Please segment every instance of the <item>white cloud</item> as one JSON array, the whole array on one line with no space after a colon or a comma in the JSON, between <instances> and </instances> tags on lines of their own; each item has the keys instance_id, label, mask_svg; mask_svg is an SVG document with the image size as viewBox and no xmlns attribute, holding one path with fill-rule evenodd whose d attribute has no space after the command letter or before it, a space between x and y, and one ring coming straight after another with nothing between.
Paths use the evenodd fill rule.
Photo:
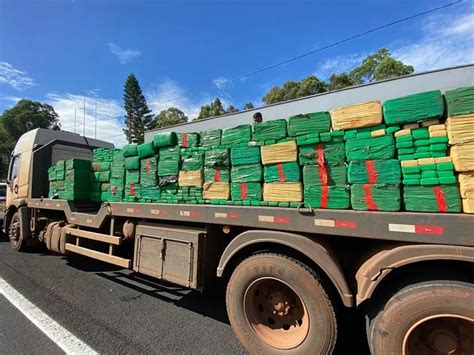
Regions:
<instances>
[{"instance_id":1,"label":"white cloud","mask_svg":"<svg viewBox=\"0 0 474 355\"><path fill-rule=\"evenodd\" d=\"M14 104L15 104L22 99L21 97L11 96L5 96L7 97L2 97L0 98L1 100L10 102Z\"/></svg>"},{"instance_id":2,"label":"white cloud","mask_svg":"<svg viewBox=\"0 0 474 355\"><path fill-rule=\"evenodd\" d=\"M154 89L147 91L146 95L147 101L154 114L157 114L163 110L172 107L176 107L182 110L186 115L191 120L198 116L201 106L211 102L212 98L208 95L204 95L199 99L191 99L183 88L178 85L174 80L168 80L159 85Z\"/></svg>"},{"instance_id":3,"label":"white cloud","mask_svg":"<svg viewBox=\"0 0 474 355\"><path fill-rule=\"evenodd\" d=\"M232 81L224 77L219 77L212 80L214 84L217 88L217 89L221 90L225 89L228 85L232 83Z\"/></svg>"},{"instance_id":4,"label":"white cloud","mask_svg":"<svg viewBox=\"0 0 474 355\"><path fill-rule=\"evenodd\" d=\"M354 53L356 54L343 55L339 55L328 59L320 63L317 67L313 74L319 79L327 80L331 74L336 73L347 72L349 71L361 63L363 59L367 56L367 53Z\"/></svg>"},{"instance_id":5,"label":"white cloud","mask_svg":"<svg viewBox=\"0 0 474 355\"><path fill-rule=\"evenodd\" d=\"M87 137L94 137L95 133L95 103L97 103L97 138L114 143L116 147L120 147L127 143L122 130L124 126L123 121L123 117L124 113L122 108L116 100L98 97L97 95L85 96L86 105L85 116L86 125L85 126L85 133ZM67 93L63 94L53 93L46 94L48 104L52 105L60 117L60 121L63 129L69 131L74 132L75 112L76 114L76 132L82 135L84 126L84 95Z\"/></svg>"},{"instance_id":6,"label":"white cloud","mask_svg":"<svg viewBox=\"0 0 474 355\"><path fill-rule=\"evenodd\" d=\"M6 62L0 62L0 84L6 84L17 90L23 90L31 88L37 85L36 84L33 78L29 76L27 72L20 70L16 68L12 65Z\"/></svg>"},{"instance_id":7,"label":"white cloud","mask_svg":"<svg viewBox=\"0 0 474 355\"><path fill-rule=\"evenodd\" d=\"M108 45L111 52L113 54L117 56L121 64L125 64L132 60L132 59L141 55L142 54L139 50L133 49L122 48L115 44L115 43L110 42L106 45Z\"/></svg>"}]
</instances>

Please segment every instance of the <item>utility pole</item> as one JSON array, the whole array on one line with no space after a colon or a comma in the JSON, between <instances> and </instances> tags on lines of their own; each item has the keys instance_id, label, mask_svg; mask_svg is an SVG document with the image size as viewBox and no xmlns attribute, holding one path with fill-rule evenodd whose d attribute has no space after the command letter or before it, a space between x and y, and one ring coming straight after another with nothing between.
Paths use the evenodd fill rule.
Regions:
<instances>
[{"instance_id":1,"label":"utility pole","mask_svg":"<svg viewBox=\"0 0 474 355\"><path fill-rule=\"evenodd\" d=\"M74 133L76 133L76 129L77 115L77 109L73 110L75 111L74 120Z\"/></svg>"},{"instance_id":2,"label":"utility pole","mask_svg":"<svg viewBox=\"0 0 474 355\"><path fill-rule=\"evenodd\" d=\"M86 119L86 103L85 96L82 98L84 99L83 104L83 111L84 109L83 118L83 136L85 136Z\"/></svg>"},{"instance_id":3,"label":"utility pole","mask_svg":"<svg viewBox=\"0 0 474 355\"><path fill-rule=\"evenodd\" d=\"M95 128L94 137L96 140L97 136L97 101L95 101Z\"/></svg>"}]
</instances>

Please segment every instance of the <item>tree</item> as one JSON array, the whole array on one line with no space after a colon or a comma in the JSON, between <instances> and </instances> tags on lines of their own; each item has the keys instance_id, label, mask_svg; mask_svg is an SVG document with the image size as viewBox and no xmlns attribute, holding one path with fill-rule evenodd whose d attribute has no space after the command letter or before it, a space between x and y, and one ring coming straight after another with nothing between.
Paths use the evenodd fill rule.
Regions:
<instances>
[{"instance_id":1,"label":"tree","mask_svg":"<svg viewBox=\"0 0 474 355\"><path fill-rule=\"evenodd\" d=\"M329 81L327 85L329 91L341 89L349 86L353 86L355 84L351 77L347 74L347 73L343 72L339 74L334 73L330 76Z\"/></svg>"},{"instance_id":2,"label":"tree","mask_svg":"<svg viewBox=\"0 0 474 355\"><path fill-rule=\"evenodd\" d=\"M132 72L127 79L124 88L124 108L126 112L125 117L125 121L126 129L123 129L129 143L143 143L144 139L144 131L152 118L151 111L143 94L137 79Z\"/></svg>"},{"instance_id":3,"label":"tree","mask_svg":"<svg viewBox=\"0 0 474 355\"><path fill-rule=\"evenodd\" d=\"M252 102L249 102L244 105L244 110L249 110L254 108L254 106Z\"/></svg>"},{"instance_id":4,"label":"tree","mask_svg":"<svg viewBox=\"0 0 474 355\"><path fill-rule=\"evenodd\" d=\"M60 130L61 126L59 121L59 117L52 106L47 104L29 100L22 99L12 108L4 111L0 118L0 174L2 178L6 177L6 172L8 165L9 156L15 145L17 140L25 133L33 129L40 128L44 128L56 130Z\"/></svg>"},{"instance_id":5,"label":"tree","mask_svg":"<svg viewBox=\"0 0 474 355\"><path fill-rule=\"evenodd\" d=\"M294 81L288 81L284 83L282 87L274 86L261 100L266 104L271 104L303 97L320 93L327 91L327 84L312 75L298 82Z\"/></svg>"},{"instance_id":6,"label":"tree","mask_svg":"<svg viewBox=\"0 0 474 355\"><path fill-rule=\"evenodd\" d=\"M226 112L223 107L222 103L219 98L216 98L213 103L204 105L201 108L198 117L195 119L198 120L211 117L219 116L225 114Z\"/></svg>"},{"instance_id":7,"label":"tree","mask_svg":"<svg viewBox=\"0 0 474 355\"><path fill-rule=\"evenodd\" d=\"M157 115L153 119L148 126L149 129L153 129L165 127L178 124L185 123L188 121L188 118L183 111L175 107L173 107L163 110Z\"/></svg>"},{"instance_id":8,"label":"tree","mask_svg":"<svg viewBox=\"0 0 474 355\"><path fill-rule=\"evenodd\" d=\"M369 83L375 81L411 74L414 70L413 66L404 64L400 61L395 60L391 55L390 51L384 47L364 59L361 65L353 69L349 74L355 84Z\"/></svg>"},{"instance_id":9,"label":"tree","mask_svg":"<svg viewBox=\"0 0 474 355\"><path fill-rule=\"evenodd\" d=\"M226 113L232 113L239 112L240 110L232 105L229 105L227 109L226 108Z\"/></svg>"}]
</instances>

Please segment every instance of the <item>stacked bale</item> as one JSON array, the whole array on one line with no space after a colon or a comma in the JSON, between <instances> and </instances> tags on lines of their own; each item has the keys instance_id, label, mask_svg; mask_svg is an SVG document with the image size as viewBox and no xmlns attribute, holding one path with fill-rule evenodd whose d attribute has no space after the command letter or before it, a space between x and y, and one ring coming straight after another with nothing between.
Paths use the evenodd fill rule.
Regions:
<instances>
[{"instance_id":1,"label":"stacked bale","mask_svg":"<svg viewBox=\"0 0 474 355\"><path fill-rule=\"evenodd\" d=\"M221 144L221 140L222 130L220 129L211 129L213 130L208 130L203 132L202 131L200 135L201 139L200 142L202 147L206 147L210 148L220 146Z\"/></svg>"},{"instance_id":2,"label":"stacked bale","mask_svg":"<svg viewBox=\"0 0 474 355\"><path fill-rule=\"evenodd\" d=\"M58 192L60 199L80 201L78 200L89 200L89 187L90 181L89 179L91 163L87 160L77 159L70 159L65 162L64 167L64 188ZM63 166L62 162L60 166Z\"/></svg>"},{"instance_id":3,"label":"stacked bale","mask_svg":"<svg viewBox=\"0 0 474 355\"><path fill-rule=\"evenodd\" d=\"M113 161L111 162L110 175L109 202L121 202L124 196L125 184L125 158L121 150L115 149L113 156Z\"/></svg>"},{"instance_id":4,"label":"stacked bale","mask_svg":"<svg viewBox=\"0 0 474 355\"><path fill-rule=\"evenodd\" d=\"M260 151L260 147L256 146L247 146L249 147L236 148L232 148L230 158L232 167L231 170L231 183L230 187L231 195L231 200L237 205L259 205L262 201L262 186L263 172L261 164Z\"/></svg>"},{"instance_id":5,"label":"stacked bale","mask_svg":"<svg viewBox=\"0 0 474 355\"><path fill-rule=\"evenodd\" d=\"M264 166L266 179L264 184L263 193L263 200L269 203L270 206L275 206L288 207L292 204L296 204L302 201L302 190L301 176L297 162L298 155L296 142L292 140L287 142L263 146L261 148L261 159Z\"/></svg>"},{"instance_id":6,"label":"stacked bale","mask_svg":"<svg viewBox=\"0 0 474 355\"><path fill-rule=\"evenodd\" d=\"M234 127L225 129L222 131L221 142L221 146L227 148L240 147L247 146L249 141L251 141L252 137L252 129L251 125L241 125Z\"/></svg>"},{"instance_id":7,"label":"stacked bale","mask_svg":"<svg viewBox=\"0 0 474 355\"><path fill-rule=\"evenodd\" d=\"M196 147L199 145L200 137L198 133L193 133L183 132L185 133L178 132L177 135L178 142L178 146L184 148Z\"/></svg>"},{"instance_id":8,"label":"stacked bale","mask_svg":"<svg viewBox=\"0 0 474 355\"><path fill-rule=\"evenodd\" d=\"M269 145L283 142L287 141L287 124L286 120L282 119L267 121L253 125L253 141L257 142L258 145Z\"/></svg>"},{"instance_id":9,"label":"stacked bale","mask_svg":"<svg viewBox=\"0 0 474 355\"><path fill-rule=\"evenodd\" d=\"M229 150L226 148L219 148L217 149L212 149L205 152L204 167L204 175L203 198L211 201L212 204L220 204L222 200L228 200L230 196L230 163Z\"/></svg>"},{"instance_id":10,"label":"stacked bale","mask_svg":"<svg viewBox=\"0 0 474 355\"><path fill-rule=\"evenodd\" d=\"M464 213L474 213L474 114L474 86L469 87L465 87L450 91L445 92L447 107L448 118L446 122L446 126L450 145L450 155L453 161L455 169L458 173L460 192L462 199L462 205Z\"/></svg>"},{"instance_id":11,"label":"stacked bale","mask_svg":"<svg viewBox=\"0 0 474 355\"><path fill-rule=\"evenodd\" d=\"M293 116L288 119L288 133L289 137L295 138L298 145L314 144L319 142L319 134L325 132L329 132L331 123L329 112L314 112L316 113L302 114Z\"/></svg>"},{"instance_id":12,"label":"stacked bale","mask_svg":"<svg viewBox=\"0 0 474 355\"><path fill-rule=\"evenodd\" d=\"M204 159L205 148L199 147L194 148L181 149L181 168L178 181L179 186L178 197L179 201L186 203L196 204L197 203L203 203L202 194Z\"/></svg>"},{"instance_id":13,"label":"stacked bale","mask_svg":"<svg viewBox=\"0 0 474 355\"><path fill-rule=\"evenodd\" d=\"M56 166L51 166L53 167L48 168L48 174L49 188L48 197L51 198L55 197L58 193L58 187L56 170Z\"/></svg>"},{"instance_id":14,"label":"stacked bale","mask_svg":"<svg viewBox=\"0 0 474 355\"><path fill-rule=\"evenodd\" d=\"M161 192L161 201L167 203L178 203L178 178L180 167L180 150L177 146L173 147L162 148L159 150L158 173L158 182Z\"/></svg>"},{"instance_id":15,"label":"stacked bale","mask_svg":"<svg viewBox=\"0 0 474 355\"><path fill-rule=\"evenodd\" d=\"M129 202L134 202L138 201L141 197L140 174L140 159L138 155L138 144L130 144L125 146L124 146L122 151L125 159L125 185L124 196L123 200Z\"/></svg>"}]
</instances>

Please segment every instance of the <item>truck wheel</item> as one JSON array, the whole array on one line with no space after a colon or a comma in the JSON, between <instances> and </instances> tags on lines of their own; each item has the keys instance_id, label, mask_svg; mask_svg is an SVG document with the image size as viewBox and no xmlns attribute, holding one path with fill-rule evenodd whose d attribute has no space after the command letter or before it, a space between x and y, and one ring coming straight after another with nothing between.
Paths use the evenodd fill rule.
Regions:
<instances>
[{"instance_id":1,"label":"truck wheel","mask_svg":"<svg viewBox=\"0 0 474 355\"><path fill-rule=\"evenodd\" d=\"M10 240L10 244L12 248L16 251L23 251L26 247L26 242L22 237L20 218L20 216L19 212L15 212L12 217L8 231L8 235Z\"/></svg>"},{"instance_id":2,"label":"truck wheel","mask_svg":"<svg viewBox=\"0 0 474 355\"><path fill-rule=\"evenodd\" d=\"M265 253L252 256L241 262L234 271L228 284L226 298L228 316L234 332L244 347L251 353L281 353L290 352L310 354L330 354L334 348L336 341L336 319L333 306L316 273L305 265L290 257L271 253Z\"/></svg>"},{"instance_id":3,"label":"truck wheel","mask_svg":"<svg viewBox=\"0 0 474 355\"><path fill-rule=\"evenodd\" d=\"M391 297L384 307L371 321L368 331L369 344L374 355L385 354L421 355L434 354L474 354L474 308L473 304L474 294L474 289L472 284L466 282L450 281L427 281L406 287Z\"/></svg>"}]
</instances>

